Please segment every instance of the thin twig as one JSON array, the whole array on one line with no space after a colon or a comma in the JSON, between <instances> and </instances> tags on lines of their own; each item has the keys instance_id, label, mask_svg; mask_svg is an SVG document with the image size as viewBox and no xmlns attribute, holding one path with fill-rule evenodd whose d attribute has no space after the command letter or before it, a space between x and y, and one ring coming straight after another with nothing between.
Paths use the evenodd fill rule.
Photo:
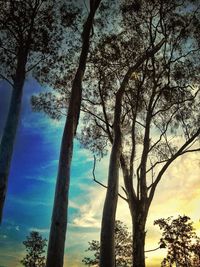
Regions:
<instances>
[{"instance_id":1,"label":"thin twig","mask_svg":"<svg viewBox=\"0 0 200 267\"><path fill-rule=\"evenodd\" d=\"M1 78L6 81L13 87L13 83L7 78L3 75L1 74L0 73L0 78Z\"/></svg>"},{"instance_id":2,"label":"thin twig","mask_svg":"<svg viewBox=\"0 0 200 267\"><path fill-rule=\"evenodd\" d=\"M162 248L160 246L158 247L157 248L145 251L145 253L156 251L157 250Z\"/></svg>"},{"instance_id":3,"label":"thin twig","mask_svg":"<svg viewBox=\"0 0 200 267\"><path fill-rule=\"evenodd\" d=\"M96 161L96 157L94 154L93 158L94 156L94 161L92 173L93 174L93 178L94 182L95 182L103 187L107 189L108 187L102 183L97 180L95 175ZM123 199L123 200L128 201L128 199L124 197L119 193L118 192L118 196Z\"/></svg>"}]
</instances>

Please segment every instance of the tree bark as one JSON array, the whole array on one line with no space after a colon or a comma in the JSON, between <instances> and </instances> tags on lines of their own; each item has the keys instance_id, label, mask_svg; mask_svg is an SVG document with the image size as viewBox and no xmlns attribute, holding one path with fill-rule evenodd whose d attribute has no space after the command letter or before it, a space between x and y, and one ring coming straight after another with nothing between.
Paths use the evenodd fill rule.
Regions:
<instances>
[{"instance_id":1,"label":"tree bark","mask_svg":"<svg viewBox=\"0 0 200 267\"><path fill-rule=\"evenodd\" d=\"M20 51L18 58L18 62L12 90L11 101L10 100L9 110L6 122L1 141L0 148L0 223L2 222L3 212L7 189L8 184L8 180L13 152L14 144L15 142L17 129L19 120L22 101L23 89L25 77L25 69L27 58L28 57L23 55L23 51Z\"/></svg>"},{"instance_id":2,"label":"tree bark","mask_svg":"<svg viewBox=\"0 0 200 267\"><path fill-rule=\"evenodd\" d=\"M90 36L92 28L94 16L97 9L100 3L100 0L97 0L90 3L90 12L84 26L82 37L83 41L79 64L72 86L72 88L67 117L64 129L61 146L60 153L56 188L55 192L54 203L50 233L48 247L46 267L62 267L63 265L65 239L67 228L67 221L68 201L70 178L70 170L73 151L73 140L75 136L79 118L82 94L82 80L85 72L87 56L89 51L89 46Z\"/></svg>"},{"instance_id":3,"label":"tree bark","mask_svg":"<svg viewBox=\"0 0 200 267\"><path fill-rule=\"evenodd\" d=\"M121 152L120 153L121 145L121 136L118 136L116 142L114 142L110 158L110 162L108 180L108 186L104 205L102 221L101 230L101 234L100 257L100 267L115 267L115 250L114 233L115 219L118 197L118 191L119 169L119 160Z\"/></svg>"},{"instance_id":4,"label":"tree bark","mask_svg":"<svg viewBox=\"0 0 200 267\"><path fill-rule=\"evenodd\" d=\"M146 234L145 229L146 222L148 211L145 210L144 205L138 204L138 207L140 207L134 214L131 212L132 217L133 233L133 267L145 267L145 238Z\"/></svg>"},{"instance_id":5,"label":"tree bark","mask_svg":"<svg viewBox=\"0 0 200 267\"><path fill-rule=\"evenodd\" d=\"M104 205L103 212L101 229L100 256L100 267L115 267L115 244L114 239L115 219L118 197L118 193L119 171L120 161L122 140L121 127L121 120L120 122L121 114L121 107L123 95L128 82L131 75L131 70L129 70L126 75L124 80L116 95L115 107L114 116L114 124L113 122L114 135L111 154L110 159L109 171L108 176L108 185Z\"/></svg>"}]
</instances>

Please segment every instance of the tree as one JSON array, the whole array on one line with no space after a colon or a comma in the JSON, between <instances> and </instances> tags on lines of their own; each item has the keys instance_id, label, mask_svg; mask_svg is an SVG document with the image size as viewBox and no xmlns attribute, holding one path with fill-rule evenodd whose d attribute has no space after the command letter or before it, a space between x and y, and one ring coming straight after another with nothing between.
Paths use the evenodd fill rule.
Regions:
<instances>
[{"instance_id":1,"label":"tree","mask_svg":"<svg viewBox=\"0 0 200 267\"><path fill-rule=\"evenodd\" d=\"M1 6L0 15L0 56L1 60L0 79L7 81L11 88L12 92L8 115L0 145L0 222L2 219L3 208L6 195L9 173L13 150L18 124L22 102L23 90L25 80L29 73L38 70L37 77L39 79L44 79L50 68L56 61L60 47L61 40L64 38L62 34L62 28L58 19L58 9L53 0L47 1L37 0L31 1L25 0L9 0L7 1L0 1Z\"/></svg>"},{"instance_id":2,"label":"tree","mask_svg":"<svg viewBox=\"0 0 200 267\"><path fill-rule=\"evenodd\" d=\"M158 185L166 171L175 160L184 154L199 151L198 141L200 133L199 122L199 97L200 65L197 59L199 55L199 16L198 1L168 1L160 0L156 2L152 0L140 2L121 0L116 7L119 21L116 30L102 36L91 48L91 52L88 59L89 63L84 82L83 99L81 108L84 113L83 120L83 125L79 139L84 147L88 148L101 157L111 148L111 152L106 199L103 212L101 242L102 266L114 266L114 231L115 215L118 193L118 171L121 166L124 180L123 191L130 210L133 228L133 267L145 267L145 227L149 209ZM109 6L109 0L104 5L104 12ZM60 97L57 103L64 102Z\"/></svg>"},{"instance_id":3,"label":"tree","mask_svg":"<svg viewBox=\"0 0 200 267\"><path fill-rule=\"evenodd\" d=\"M145 257L144 253L145 241L145 227L149 209L157 186L166 170L176 159L184 154L199 151L197 143L200 134L198 105L199 99L199 65L196 58L199 53L199 37L197 33L199 22L198 8L193 2L189 13L187 8L188 2L160 1L156 3L152 1L147 1L140 6L139 10L131 3L124 1L122 7L124 23L120 25L125 31L102 40L92 59L95 67L94 76L99 78L96 82L91 80L92 76L88 77L90 87L96 85L98 92L94 95L86 94L83 110L87 113L84 121L88 122L83 129L80 139L83 145L102 156L108 140L113 145L113 138L122 134L123 144L122 152L120 156L120 163L124 178L124 189L132 218L133 230L133 266L140 267L145 266ZM122 104L122 111L119 120L121 131L115 131L114 114L115 105L112 100L117 91L117 82L121 84L125 76L125 72L131 65L143 45L147 50L156 46L156 42L165 36L164 44L158 53L152 54L131 76L126 86ZM117 186L117 175L107 189ZM109 206L114 201L110 198ZM136 39L140 45L136 47ZM111 233L109 228L107 236ZM186 46L187 41L191 46ZM111 197L112 190L108 193ZM137 161L134 160L137 153ZM176 140L176 144L171 140Z\"/></svg>"},{"instance_id":4,"label":"tree","mask_svg":"<svg viewBox=\"0 0 200 267\"><path fill-rule=\"evenodd\" d=\"M100 3L100 0L96 0L94 1L90 1L90 10L86 22L84 23L82 35L82 47L78 64L72 83L72 88L70 94L70 98L68 108L67 116L65 124L60 151L59 165L58 170L57 181L54 200L54 205L53 209L51 226L49 240L47 258L47 267L62 267L63 265L64 249L66 232L67 228L67 220L68 200L70 177L70 173L71 163L73 151L73 142L76 132L79 120L80 109L82 97L82 82L86 66L87 56L89 51L90 43L90 38L92 30L95 13Z\"/></svg>"},{"instance_id":5,"label":"tree","mask_svg":"<svg viewBox=\"0 0 200 267\"><path fill-rule=\"evenodd\" d=\"M27 253L25 257L21 260L21 263L26 267L45 267L45 256L43 256L44 252L45 252L45 248L47 245L47 240L42 237L37 231L32 231L29 236L26 237L26 241L23 242L24 246L25 245Z\"/></svg>"},{"instance_id":6,"label":"tree","mask_svg":"<svg viewBox=\"0 0 200 267\"><path fill-rule=\"evenodd\" d=\"M102 220L101 231L100 254L100 266L103 267L115 266L115 257L114 234L115 216L116 212L118 196L118 189L119 173L120 159L122 152L122 137L120 121L122 110L122 99L129 81L133 73L139 68L141 64L155 53L161 48L163 44L163 40L150 50L145 52L141 57L137 59L135 65L131 66L126 73L118 91L117 90L114 111L113 134L111 153L108 176L108 183L105 201L104 204Z\"/></svg>"},{"instance_id":7,"label":"tree","mask_svg":"<svg viewBox=\"0 0 200 267\"><path fill-rule=\"evenodd\" d=\"M116 221L115 228L115 266L125 267L131 266L132 260L132 240L131 235L128 231L126 226L120 221ZM100 256L100 242L95 240L92 240L89 244L87 251L91 251L95 253L93 258L89 257L84 257L83 262L85 265L94 266L99 264Z\"/></svg>"},{"instance_id":8,"label":"tree","mask_svg":"<svg viewBox=\"0 0 200 267\"><path fill-rule=\"evenodd\" d=\"M192 224L193 224L188 216L181 216L179 215L177 219L172 219L172 217L165 219L160 219L155 221L154 224L159 226L162 231L162 237L160 243L165 245L167 249L167 255L162 262L161 266L171 266L174 264L177 266L182 266L195 267L199 266L200 262L199 253L200 253L199 246L199 238L197 237Z\"/></svg>"}]
</instances>

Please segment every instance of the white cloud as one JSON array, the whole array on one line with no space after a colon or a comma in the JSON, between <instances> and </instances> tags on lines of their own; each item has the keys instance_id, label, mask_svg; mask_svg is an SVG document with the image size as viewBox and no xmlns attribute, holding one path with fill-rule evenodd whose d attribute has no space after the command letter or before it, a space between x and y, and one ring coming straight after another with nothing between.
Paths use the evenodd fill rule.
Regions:
<instances>
[{"instance_id":1,"label":"white cloud","mask_svg":"<svg viewBox=\"0 0 200 267\"><path fill-rule=\"evenodd\" d=\"M48 168L57 166L59 161L58 159L54 159L47 162L47 163L42 165L40 168L43 169L48 169Z\"/></svg>"},{"instance_id":2,"label":"white cloud","mask_svg":"<svg viewBox=\"0 0 200 267\"><path fill-rule=\"evenodd\" d=\"M73 221L73 225L77 227L85 227L100 228L100 219L102 212L103 203L105 196L105 189L97 187L99 186L97 185L96 185L89 188L88 187L87 196L87 201L86 203L79 206L79 216L75 217Z\"/></svg>"},{"instance_id":3,"label":"white cloud","mask_svg":"<svg viewBox=\"0 0 200 267\"><path fill-rule=\"evenodd\" d=\"M25 178L28 180L32 180L44 182L50 184L55 184L56 182L56 177L54 176L55 177L40 176L26 176Z\"/></svg>"},{"instance_id":4,"label":"white cloud","mask_svg":"<svg viewBox=\"0 0 200 267\"><path fill-rule=\"evenodd\" d=\"M75 227L100 228L101 222L102 211L106 192L106 189L101 186L93 181L92 170L91 170L83 175L86 176L91 177L91 184L81 183L76 184L84 193L78 196L72 201L69 202L71 206L79 210L79 214L73 220L73 224ZM109 161L108 156L99 161L101 162L97 161L95 173L96 179L106 185L107 183L108 169L108 165ZM81 155L86 155L91 153L86 151L88 150L83 150Z\"/></svg>"},{"instance_id":5,"label":"white cloud","mask_svg":"<svg viewBox=\"0 0 200 267\"><path fill-rule=\"evenodd\" d=\"M58 120L60 121L54 120L53 120L46 115L45 115L41 113L31 113L29 114L28 114L21 119L21 123L23 127L27 130L29 130L36 133L39 131L40 131L44 132L46 137L52 138L52 135L48 136L48 133L51 134L55 133L59 131L62 131L64 124L64 120Z\"/></svg>"},{"instance_id":6,"label":"white cloud","mask_svg":"<svg viewBox=\"0 0 200 267\"><path fill-rule=\"evenodd\" d=\"M147 223L147 241L146 243L148 248L155 247L161 236L161 233L157 226L153 226L154 220L161 218L166 218L170 216L177 218L178 215L182 215L184 214L190 217L192 221L194 221L194 226L199 229L195 232L200 233L199 212L200 186L200 181L199 176L200 170L199 161L199 157L198 153L193 153L191 154L186 154L180 158L176 160L172 166L168 170L159 184L153 201L150 210ZM147 267L152 265L148 265L148 261L151 262L158 261L159 257L158 253L153 253L150 255L148 255ZM166 250L159 250L160 256L160 262L163 258Z\"/></svg>"},{"instance_id":7,"label":"white cloud","mask_svg":"<svg viewBox=\"0 0 200 267\"><path fill-rule=\"evenodd\" d=\"M161 236L161 233L158 227L153 225L154 220L164 217L174 216L175 219L179 215L185 214L191 217L191 220L195 222L194 226L199 229L196 233L200 233L199 210L200 188L199 172L200 174L199 156L196 152L192 154L187 154L180 158L172 164L164 176L158 187L150 209L146 228L147 230L146 249L153 249L158 246L158 243ZM89 228L86 234L87 237L91 228L96 228L100 232L101 219L104 200L105 198L106 189L94 184L89 187L85 184L81 184L80 187L85 191L86 199L85 203L79 205L75 203L81 203L82 195L77 202L74 201L69 204L79 210L79 215L74 218L71 227ZM131 219L128 206L126 202L119 198L116 218L124 222L128 227L131 232ZM157 266L156 264L161 262L166 253L166 250L157 250L159 251L147 254L147 266ZM108 158L97 165L96 176L99 180L106 182L108 166ZM91 240L94 239L91 235ZM74 238L74 234L69 234L73 236Z\"/></svg>"}]
</instances>

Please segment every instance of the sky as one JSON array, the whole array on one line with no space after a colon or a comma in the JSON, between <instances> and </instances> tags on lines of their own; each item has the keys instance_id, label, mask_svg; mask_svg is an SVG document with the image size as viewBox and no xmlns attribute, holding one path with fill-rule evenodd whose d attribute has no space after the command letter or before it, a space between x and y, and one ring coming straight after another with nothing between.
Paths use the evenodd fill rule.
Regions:
<instances>
[{"instance_id":1,"label":"sky","mask_svg":"<svg viewBox=\"0 0 200 267\"><path fill-rule=\"evenodd\" d=\"M22 243L31 230L39 231L42 236L48 238L56 179L60 145L64 123L64 119L58 122L52 120L42 113L32 112L30 104L30 96L44 90L33 78L27 77L24 90L23 103L11 167L8 190L4 212L4 218L0 230L0 267L21 267L20 261L25 254L25 249ZM87 253L88 241L99 239L102 209L105 196L105 189L94 183L92 178L93 156L88 150L80 147L79 143L75 140L74 153L71 174L69 209L69 220L65 252L65 267L80 267L85 266L80 262ZM200 162L198 153L190 153L177 160L167 171L157 190L150 210L146 230L147 228L146 250L157 248L161 233L157 227L153 225L154 220L171 216L185 215L190 216L200 237L200 210L199 206L200 196ZM4 82L0 82L0 139L8 110L10 87ZM119 198L117 213L117 218L125 223L131 230L131 222L127 203ZM163 249L156 252L146 254L147 267L158 267L167 252ZM106 183L109 155L96 164L96 178L100 181Z\"/></svg>"}]
</instances>

